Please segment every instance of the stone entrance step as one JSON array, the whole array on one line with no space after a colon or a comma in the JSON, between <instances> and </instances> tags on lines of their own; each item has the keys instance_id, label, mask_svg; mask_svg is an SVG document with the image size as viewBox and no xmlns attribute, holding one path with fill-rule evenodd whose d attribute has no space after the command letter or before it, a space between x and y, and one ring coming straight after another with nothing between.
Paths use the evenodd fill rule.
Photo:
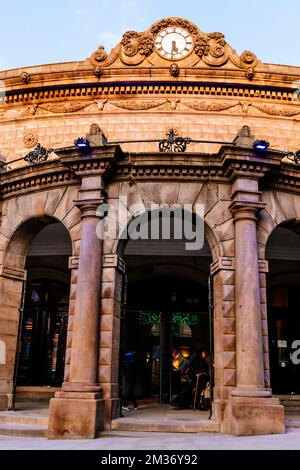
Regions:
<instances>
[{"instance_id":1,"label":"stone entrance step","mask_svg":"<svg viewBox=\"0 0 300 470\"><path fill-rule=\"evenodd\" d=\"M6 411L0 412L0 435L22 436L27 437L46 437L48 433L48 406L44 406L40 404L28 404L24 405L18 403L16 406L16 411Z\"/></svg>"},{"instance_id":2,"label":"stone entrance step","mask_svg":"<svg viewBox=\"0 0 300 470\"><path fill-rule=\"evenodd\" d=\"M14 423L16 424L0 424L0 435L18 436L27 437L47 437L48 433L48 427L46 426L24 424L20 424Z\"/></svg>"},{"instance_id":3,"label":"stone entrance step","mask_svg":"<svg viewBox=\"0 0 300 470\"><path fill-rule=\"evenodd\" d=\"M61 391L61 388L55 387L43 387L23 386L19 386L16 390L16 402L49 402L50 398L54 398L55 392Z\"/></svg>"},{"instance_id":4,"label":"stone entrance step","mask_svg":"<svg viewBox=\"0 0 300 470\"><path fill-rule=\"evenodd\" d=\"M124 411L123 416L112 421L111 426L111 430L124 431L149 432L161 432L200 433L215 433L219 432L219 423L208 419L209 415L208 411L199 412L198 410L194 411L190 410L177 410L168 405L154 404L142 404L138 410Z\"/></svg>"},{"instance_id":5,"label":"stone entrance step","mask_svg":"<svg viewBox=\"0 0 300 470\"><path fill-rule=\"evenodd\" d=\"M300 413L300 395L295 395L297 394L293 395L273 395L278 398L279 398L281 404L285 407L285 411L299 411Z\"/></svg>"},{"instance_id":6,"label":"stone entrance step","mask_svg":"<svg viewBox=\"0 0 300 470\"><path fill-rule=\"evenodd\" d=\"M166 422L162 423L148 422L140 422L126 421L126 419L118 418L120 419L113 420L111 426L111 430L124 431L149 432L167 432L176 433L174 432L183 433L219 433L219 424L213 421L195 423L185 422L184 423L184 419L180 424L176 420L172 421L170 420Z\"/></svg>"}]
</instances>

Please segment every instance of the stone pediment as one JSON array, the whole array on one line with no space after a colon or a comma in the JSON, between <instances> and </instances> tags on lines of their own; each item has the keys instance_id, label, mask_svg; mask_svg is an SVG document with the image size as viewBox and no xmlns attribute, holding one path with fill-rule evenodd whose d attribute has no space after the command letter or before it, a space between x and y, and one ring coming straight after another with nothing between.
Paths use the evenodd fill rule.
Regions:
<instances>
[{"instance_id":1,"label":"stone pediment","mask_svg":"<svg viewBox=\"0 0 300 470\"><path fill-rule=\"evenodd\" d=\"M126 31L119 44L108 55L102 45L93 53L89 59L97 74L101 75L101 70L110 67L169 67L171 75L176 76L176 71L180 67L227 68L244 70L248 79L253 78L255 68L259 62L255 54L250 51L245 51L239 56L235 50L227 43L223 34L218 32L204 33L193 23L185 19L175 17L158 20L146 32Z\"/></svg>"}]
</instances>

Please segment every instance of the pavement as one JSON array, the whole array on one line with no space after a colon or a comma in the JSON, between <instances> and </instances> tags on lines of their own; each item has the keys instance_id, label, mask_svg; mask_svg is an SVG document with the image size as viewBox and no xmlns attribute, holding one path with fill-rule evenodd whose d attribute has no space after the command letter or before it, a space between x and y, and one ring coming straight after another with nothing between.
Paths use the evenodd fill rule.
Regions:
<instances>
[{"instance_id":1,"label":"pavement","mask_svg":"<svg viewBox=\"0 0 300 470\"><path fill-rule=\"evenodd\" d=\"M205 434L158 433L140 432L108 432L104 434L99 438L94 440L48 440L45 438L28 438L22 437L0 436L0 450L104 450L171 450L255 450L300 450L300 430L288 430L284 435L248 436L237 436L214 434L209 433Z\"/></svg>"},{"instance_id":2,"label":"pavement","mask_svg":"<svg viewBox=\"0 0 300 470\"><path fill-rule=\"evenodd\" d=\"M6 435L0 435L0 450L96 450L100 451L115 450L249 450L300 450L300 411L286 413L286 433L279 435L251 436L242 436L222 435L207 428L209 432L205 432L205 427L211 423L208 419L208 412L203 412L188 410L175 410L166 405L140 404L139 409L123 413L124 417L117 420L117 429L110 431L104 431L100 438L93 440L49 440L45 437L25 437ZM31 403L19 403L16 412L1 412L0 416L14 416L26 423L34 419L43 421L48 419L48 406L44 404ZM147 432L154 422L160 422L162 426L170 422L178 432L168 432L162 427L159 432ZM138 425L139 431L125 428L134 423L144 425L143 431ZM202 432L181 431L183 425L192 429L196 425Z\"/></svg>"}]
</instances>

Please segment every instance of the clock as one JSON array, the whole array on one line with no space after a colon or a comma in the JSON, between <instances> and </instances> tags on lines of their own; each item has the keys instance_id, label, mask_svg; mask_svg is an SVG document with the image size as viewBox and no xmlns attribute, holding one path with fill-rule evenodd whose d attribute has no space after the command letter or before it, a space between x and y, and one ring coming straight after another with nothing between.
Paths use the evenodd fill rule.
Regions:
<instances>
[{"instance_id":1,"label":"clock","mask_svg":"<svg viewBox=\"0 0 300 470\"><path fill-rule=\"evenodd\" d=\"M164 58L171 60L179 60L183 58L188 55L192 51L193 45L193 41L191 35L185 30L181 28L177 27L168 27L161 30L156 37L155 42L155 46L158 53Z\"/></svg>"}]
</instances>

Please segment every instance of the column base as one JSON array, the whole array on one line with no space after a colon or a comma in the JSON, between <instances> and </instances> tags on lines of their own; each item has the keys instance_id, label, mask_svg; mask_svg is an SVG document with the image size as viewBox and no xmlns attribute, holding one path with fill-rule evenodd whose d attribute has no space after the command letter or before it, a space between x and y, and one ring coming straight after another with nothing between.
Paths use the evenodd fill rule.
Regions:
<instances>
[{"instance_id":1,"label":"column base","mask_svg":"<svg viewBox=\"0 0 300 470\"><path fill-rule=\"evenodd\" d=\"M50 400L48 435L48 439L93 439L98 437L104 426L104 401L99 393L73 392L57 392L54 398Z\"/></svg>"},{"instance_id":2,"label":"column base","mask_svg":"<svg viewBox=\"0 0 300 470\"><path fill-rule=\"evenodd\" d=\"M225 427L227 433L235 435L254 435L277 434L281 434L285 433L284 407L280 403L278 398L259 398L254 396L248 397L244 396L240 397L236 396L231 396L228 401L227 412Z\"/></svg>"}]
</instances>

